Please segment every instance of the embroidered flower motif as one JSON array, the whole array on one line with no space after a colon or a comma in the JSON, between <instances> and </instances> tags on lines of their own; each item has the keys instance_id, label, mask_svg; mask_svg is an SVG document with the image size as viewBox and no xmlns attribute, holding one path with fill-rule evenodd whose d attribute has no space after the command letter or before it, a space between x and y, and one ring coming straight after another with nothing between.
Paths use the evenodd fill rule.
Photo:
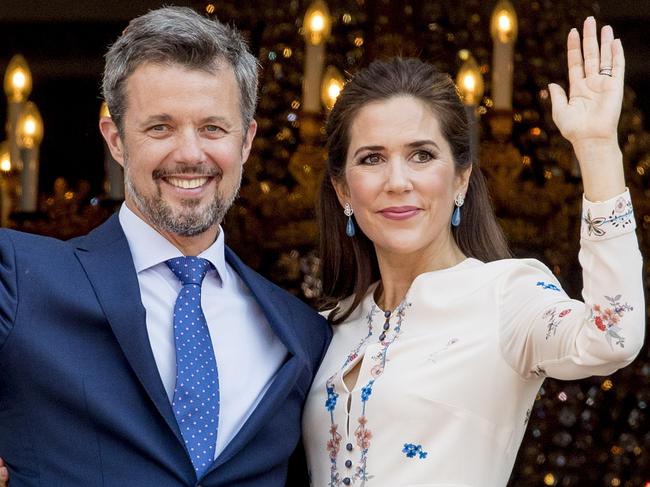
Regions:
<instances>
[{"instance_id":1,"label":"embroidered flower motif","mask_svg":"<svg viewBox=\"0 0 650 487\"><path fill-rule=\"evenodd\" d=\"M330 460L336 461L335 460L340 450L340 444L343 437L337 432L338 424L332 424L330 428L331 439L328 440L326 448L329 453Z\"/></svg>"},{"instance_id":2,"label":"embroidered flower motif","mask_svg":"<svg viewBox=\"0 0 650 487\"><path fill-rule=\"evenodd\" d=\"M358 417L359 425L355 431L355 436L357 445L363 450L367 450L370 445L370 441L372 437L372 432L366 427L367 421L365 415Z\"/></svg>"},{"instance_id":3,"label":"embroidered flower motif","mask_svg":"<svg viewBox=\"0 0 650 487\"><path fill-rule=\"evenodd\" d=\"M328 385L326 386L327 394L327 398L325 404L327 411L333 411L336 406L337 400L339 396L335 391L333 386L332 385Z\"/></svg>"},{"instance_id":4,"label":"embroidered flower motif","mask_svg":"<svg viewBox=\"0 0 650 487\"><path fill-rule=\"evenodd\" d=\"M561 318L562 318L567 315L573 310L570 309L565 309L559 313L558 317Z\"/></svg>"},{"instance_id":5,"label":"embroidered flower motif","mask_svg":"<svg viewBox=\"0 0 650 487\"><path fill-rule=\"evenodd\" d=\"M366 402L372 393L372 386L374 382L374 380L370 380L367 385L362 388L361 393L361 398L362 402Z\"/></svg>"},{"instance_id":6,"label":"embroidered flower motif","mask_svg":"<svg viewBox=\"0 0 650 487\"><path fill-rule=\"evenodd\" d=\"M370 372L372 377L375 378L379 377L383 372L384 368L382 365L376 365L372 367Z\"/></svg>"},{"instance_id":7,"label":"embroidered flower motif","mask_svg":"<svg viewBox=\"0 0 650 487\"><path fill-rule=\"evenodd\" d=\"M602 236L607 233L601 228L604 224L606 220L604 217L600 217L594 218L591 215L591 209L587 209L587 214L584 220L587 225L587 231L589 236L593 235L598 236Z\"/></svg>"},{"instance_id":8,"label":"embroidered flower motif","mask_svg":"<svg viewBox=\"0 0 650 487\"><path fill-rule=\"evenodd\" d=\"M631 201L625 197L621 197L616 200L614 207L609 216L605 217L599 217L593 218L589 208L584 220L587 226L587 232L589 236L604 236L607 232L606 227L608 224L615 228L619 227L624 228L633 223L633 210Z\"/></svg>"},{"instance_id":9,"label":"embroidered flower motif","mask_svg":"<svg viewBox=\"0 0 650 487\"><path fill-rule=\"evenodd\" d=\"M409 458L414 458L417 456L421 459L425 459L429 453L423 450L421 445L417 445L410 443L405 443L402 452Z\"/></svg>"},{"instance_id":10,"label":"embroidered flower motif","mask_svg":"<svg viewBox=\"0 0 650 487\"><path fill-rule=\"evenodd\" d=\"M634 310L628 303L620 304L621 296L620 294L613 297L605 296L605 299L610 303L611 307L604 308L600 305L596 304L592 307L589 319L600 331L605 333L606 340L613 349L614 344L624 348L624 338L621 334L622 329L619 325L621 319L626 312Z\"/></svg>"},{"instance_id":11,"label":"embroidered flower motif","mask_svg":"<svg viewBox=\"0 0 650 487\"><path fill-rule=\"evenodd\" d=\"M545 289L556 291L562 291L559 287L554 284L550 283L546 283L542 281L537 281L536 285Z\"/></svg>"}]
</instances>

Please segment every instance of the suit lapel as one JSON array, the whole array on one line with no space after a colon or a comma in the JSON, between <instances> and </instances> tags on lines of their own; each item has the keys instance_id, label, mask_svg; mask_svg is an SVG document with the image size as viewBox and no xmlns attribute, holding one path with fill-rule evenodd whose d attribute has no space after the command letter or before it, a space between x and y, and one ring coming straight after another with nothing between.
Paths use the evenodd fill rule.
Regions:
<instances>
[{"instance_id":1,"label":"suit lapel","mask_svg":"<svg viewBox=\"0 0 650 487\"><path fill-rule=\"evenodd\" d=\"M128 243L120 225L117 213L105 223L84 237L76 241L76 254L87 275L116 338L128 361L145 390L168 425L182 444L183 442L176 421L158 371L151 348L146 327L145 310L141 302L139 285Z\"/></svg>"},{"instance_id":2,"label":"suit lapel","mask_svg":"<svg viewBox=\"0 0 650 487\"><path fill-rule=\"evenodd\" d=\"M252 292L274 332L287 348L289 355L287 359L280 368L271 386L267 391L259 404L237 434L218 457L208 471L206 475L223 464L244 448L282 404L294 387L297 380L303 370L309 366L304 349L290 325L292 321L292 312L285 299L271 283L261 277L245 265L230 249L226 246L226 260L239 275Z\"/></svg>"}]
</instances>

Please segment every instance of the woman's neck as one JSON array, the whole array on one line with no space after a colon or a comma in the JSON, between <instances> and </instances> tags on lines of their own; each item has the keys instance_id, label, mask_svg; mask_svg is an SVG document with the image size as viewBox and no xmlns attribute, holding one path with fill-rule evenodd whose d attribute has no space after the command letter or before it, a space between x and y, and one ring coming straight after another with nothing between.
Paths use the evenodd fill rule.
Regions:
<instances>
[{"instance_id":1,"label":"woman's neck","mask_svg":"<svg viewBox=\"0 0 650 487\"><path fill-rule=\"evenodd\" d=\"M463 261L466 258L453 239L440 248L429 249L411 254L395 253L387 252L380 249L376 249L381 281L375 292L375 301L382 310L393 310L401 303L416 277L424 273L449 268Z\"/></svg>"}]
</instances>

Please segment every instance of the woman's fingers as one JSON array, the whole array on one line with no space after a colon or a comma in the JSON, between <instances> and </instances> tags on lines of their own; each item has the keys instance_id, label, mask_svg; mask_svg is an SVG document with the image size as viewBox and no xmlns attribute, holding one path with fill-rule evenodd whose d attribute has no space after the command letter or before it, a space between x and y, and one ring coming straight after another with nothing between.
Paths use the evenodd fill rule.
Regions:
<instances>
[{"instance_id":1,"label":"woman's fingers","mask_svg":"<svg viewBox=\"0 0 650 487\"><path fill-rule=\"evenodd\" d=\"M570 97L572 94L572 89L585 77L580 39L577 29L572 28L568 35L567 42L567 56L570 93Z\"/></svg>"},{"instance_id":2,"label":"woman's fingers","mask_svg":"<svg viewBox=\"0 0 650 487\"><path fill-rule=\"evenodd\" d=\"M613 61L613 45L614 37L612 28L607 25L601 29L600 61L599 70L599 74L608 75L612 75Z\"/></svg>"},{"instance_id":3,"label":"woman's fingers","mask_svg":"<svg viewBox=\"0 0 650 487\"><path fill-rule=\"evenodd\" d=\"M598 44L596 22L593 17L589 17L584 21L583 28L583 43L584 65L584 72L586 77L592 76L598 74L601 66L600 59L600 54Z\"/></svg>"},{"instance_id":4,"label":"woman's fingers","mask_svg":"<svg viewBox=\"0 0 650 487\"><path fill-rule=\"evenodd\" d=\"M623 47L620 39L614 39L612 43L612 55L613 59L612 66L613 64L612 73L612 77L623 79L625 71L625 60Z\"/></svg>"}]
</instances>

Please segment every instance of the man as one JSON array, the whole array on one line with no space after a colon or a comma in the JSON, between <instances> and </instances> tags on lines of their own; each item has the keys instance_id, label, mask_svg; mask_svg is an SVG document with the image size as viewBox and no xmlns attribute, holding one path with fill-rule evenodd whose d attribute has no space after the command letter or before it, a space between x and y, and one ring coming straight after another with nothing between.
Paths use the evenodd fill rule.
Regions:
<instances>
[{"instance_id":1,"label":"man","mask_svg":"<svg viewBox=\"0 0 650 487\"><path fill-rule=\"evenodd\" d=\"M107 54L102 90L113 117L100 120L100 129L112 153L125 170L126 201L118 213L88 235L66 242L9 231L0 232L0 453L8 467L11 487L178 486L281 487L285 481L289 456L299 442L301 409L314 373L331 337L326 322L308 307L250 270L225 245L220 223L236 196L257 126L253 119L257 88L257 64L239 34L188 9L173 7L153 11L133 20Z\"/></svg>"}]
</instances>

